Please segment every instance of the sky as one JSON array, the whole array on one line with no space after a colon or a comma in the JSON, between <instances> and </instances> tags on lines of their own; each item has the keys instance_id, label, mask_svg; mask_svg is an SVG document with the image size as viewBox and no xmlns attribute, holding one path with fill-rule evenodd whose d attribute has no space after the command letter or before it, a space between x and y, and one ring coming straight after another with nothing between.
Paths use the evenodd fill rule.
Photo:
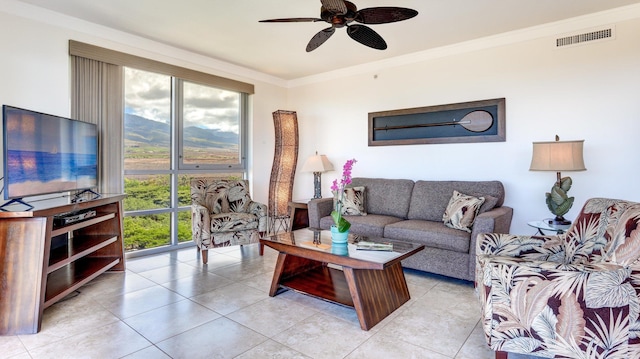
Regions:
<instances>
[{"instance_id":1,"label":"sky","mask_svg":"<svg viewBox=\"0 0 640 359\"><path fill-rule=\"evenodd\" d=\"M184 82L184 127L193 126L237 133L239 132L239 103L240 97L239 93L221 90L189 82ZM147 119L165 123L169 123L171 116L171 76L163 75L130 68L125 68L125 112L143 117Z\"/></svg>"}]
</instances>

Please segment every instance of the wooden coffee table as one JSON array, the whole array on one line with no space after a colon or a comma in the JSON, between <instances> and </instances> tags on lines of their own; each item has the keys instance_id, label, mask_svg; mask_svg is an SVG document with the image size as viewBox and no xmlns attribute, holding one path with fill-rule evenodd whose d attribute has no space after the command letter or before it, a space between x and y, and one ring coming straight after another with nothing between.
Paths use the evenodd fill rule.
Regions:
<instances>
[{"instance_id":1,"label":"wooden coffee table","mask_svg":"<svg viewBox=\"0 0 640 359\"><path fill-rule=\"evenodd\" d=\"M402 260L422 250L424 246L375 238L349 235L349 245L331 246L330 232L311 229L302 229L291 232L282 233L260 240L260 244L276 249L279 253L269 294L272 297L284 290L290 289L355 309L362 329L366 331L370 329L410 299L408 288L401 265ZM393 243L393 251L373 251L357 250L355 243L362 240L377 242Z\"/></svg>"}]
</instances>

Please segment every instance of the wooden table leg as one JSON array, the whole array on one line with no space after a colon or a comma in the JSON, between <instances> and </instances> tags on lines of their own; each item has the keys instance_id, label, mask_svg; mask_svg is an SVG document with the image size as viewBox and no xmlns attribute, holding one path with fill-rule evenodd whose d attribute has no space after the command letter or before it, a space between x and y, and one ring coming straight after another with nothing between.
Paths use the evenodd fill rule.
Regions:
<instances>
[{"instance_id":1,"label":"wooden table leg","mask_svg":"<svg viewBox=\"0 0 640 359\"><path fill-rule=\"evenodd\" d=\"M269 294L272 297L276 295L281 283L288 278L292 277L323 265L321 262L292 255L280 252L278 255L271 286Z\"/></svg>"},{"instance_id":2,"label":"wooden table leg","mask_svg":"<svg viewBox=\"0 0 640 359\"><path fill-rule=\"evenodd\" d=\"M410 295L401 265L399 262L382 270L361 270L344 267L343 269L353 300L355 309L362 329L366 331L370 329L410 299Z\"/></svg>"}]
</instances>

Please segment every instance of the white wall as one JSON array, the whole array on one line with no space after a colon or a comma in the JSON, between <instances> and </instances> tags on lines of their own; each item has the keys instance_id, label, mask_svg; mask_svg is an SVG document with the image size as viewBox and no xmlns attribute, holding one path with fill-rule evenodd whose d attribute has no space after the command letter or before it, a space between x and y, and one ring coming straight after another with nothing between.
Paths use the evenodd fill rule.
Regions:
<instances>
[{"instance_id":1,"label":"white wall","mask_svg":"<svg viewBox=\"0 0 640 359\"><path fill-rule=\"evenodd\" d=\"M552 172L529 172L532 141L551 141L557 133L564 140L585 139L584 154L587 171L567 173L575 181L570 193L577 202L565 218L574 219L585 200L591 197L602 196L640 201L640 141L640 17L629 20L625 18L615 23L616 39L560 49L554 49L555 34L536 37L536 33L549 33L549 27L518 35L529 39L498 45L486 40L487 48L477 50L477 44L468 44L469 51L451 51L451 55L437 56L421 61L326 80L302 81L289 92L290 108L298 112L301 142L299 165L316 150L327 155L338 170L323 174L323 196L330 196L330 182L341 175L341 167L348 158L357 158L353 176L420 179L501 180L506 187L506 204L514 208L512 233L535 233L525 222L552 216L545 206L544 193L550 189L557 176ZM370 112L473 101L506 97L506 143L440 144L367 147L367 123ZM312 174L299 172L296 178L294 198L312 197ZM558 25L552 31L599 25L603 18L593 16Z\"/></svg>"}]
</instances>

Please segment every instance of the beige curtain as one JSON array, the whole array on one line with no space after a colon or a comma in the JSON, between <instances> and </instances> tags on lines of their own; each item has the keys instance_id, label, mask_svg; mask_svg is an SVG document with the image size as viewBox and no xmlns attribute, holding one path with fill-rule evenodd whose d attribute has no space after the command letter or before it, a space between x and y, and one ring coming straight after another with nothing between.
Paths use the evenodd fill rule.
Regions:
<instances>
[{"instance_id":1,"label":"beige curtain","mask_svg":"<svg viewBox=\"0 0 640 359\"><path fill-rule=\"evenodd\" d=\"M71 55L71 115L74 119L97 124L99 140L99 176L98 181L100 194L123 193L123 183L123 118L124 108L123 71L122 66L115 65Z\"/></svg>"}]
</instances>

